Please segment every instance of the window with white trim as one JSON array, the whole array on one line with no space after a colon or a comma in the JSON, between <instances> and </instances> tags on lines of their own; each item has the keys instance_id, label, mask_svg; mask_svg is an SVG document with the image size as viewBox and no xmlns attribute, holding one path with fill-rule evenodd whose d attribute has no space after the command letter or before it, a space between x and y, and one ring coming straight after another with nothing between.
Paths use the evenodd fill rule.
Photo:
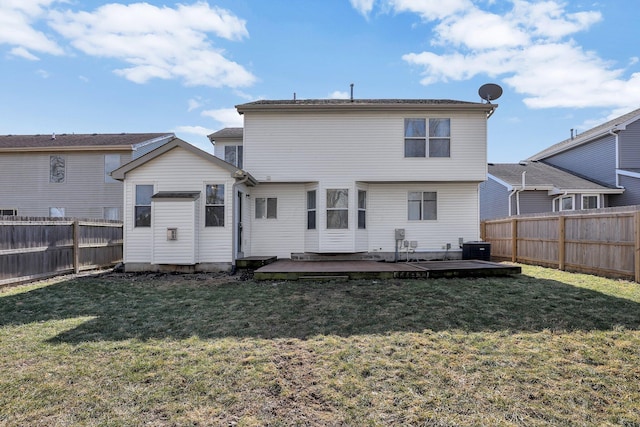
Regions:
<instances>
[{"instance_id":1,"label":"window with white trim","mask_svg":"<svg viewBox=\"0 0 640 427\"><path fill-rule=\"evenodd\" d=\"M205 201L205 227L224 227L225 217L225 184L207 184L205 190L206 194Z\"/></svg>"},{"instance_id":2,"label":"window with white trim","mask_svg":"<svg viewBox=\"0 0 640 427\"><path fill-rule=\"evenodd\" d=\"M255 198L255 219L277 219L277 198Z\"/></svg>"},{"instance_id":3,"label":"window with white trim","mask_svg":"<svg viewBox=\"0 0 640 427\"><path fill-rule=\"evenodd\" d=\"M600 208L600 199L598 195L582 195L582 209L596 209Z\"/></svg>"},{"instance_id":4,"label":"window with white trim","mask_svg":"<svg viewBox=\"0 0 640 427\"><path fill-rule=\"evenodd\" d=\"M225 161L234 165L239 168L243 167L243 145L228 145L224 147L225 153Z\"/></svg>"},{"instance_id":5,"label":"window with white trim","mask_svg":"<svg viewBox=\"0 0 640 427\"><path fill-rule=\"evenodd\" d=\"M58 155L50 155L50 172L49 183L64 183L66 178L66 160L64 156Z\"/></svg>"},{"instance_id":6,"label":"window with white trim","mask_svg":"<svg viewBox=\"0 0 640 427\"><path fill-rule=\"evenodd\" d=\"M408 192L408 220L437 220L437 192Z\"/></svg>"},{"instance_id":7,"label":"window with white trim","mask_svg":"<svg viewBox=\"0 0 640 427\"><path fill-rule=\"evenodd\" d=\"M431 158L440 157L450 157L450 150L451 128L449 118L432 118L428 119L418 118L406 118L404 121L404 141L405 157L427 157Z\"/></svg>"},{"instance_id":8,"label":"window with white trim","mask_svg":"<svg viewBox=\"0 0 640 427\"><path fill-rule=\"evenodd\" d=\"M329 189L326 191L327 203L326 202L327 210L327 229L348 229L348 197L349 189Z\"/></svg>"},{"instance_id":9,"label":"window with white trim","mask_svg":"<svg viewBox=\"0 0 640 427\"><path fill-rule=\"evenodd\" d=\"M317 212L317 194L316 190L307 191L307 230L316 230Z\"/></svg>"},{"instance_id":10,"label":"window with white trim","mask_svg":"<svg viewBox=\"0 0 640 427\"><path fill-rule=\"evenodd\" d=\"M576 209L574 203L575 199L574 195L569 195L565 196L559 196L553 200L553 212L562 211L568 211Z\"/></svg>"},{"instance_id":11,"label":"window with white trim","mask_svg":"<svg viewBox=\"0 0 640 427\"><path fill-rule=\"evenodd\" d=\"M153 185L136 185L135 188L134 227L151 227L151 201L153 194Z\"/></svg>"},{"instance_id":12,"label":"window with white trim","mask_svg":"<svg viewBox=\"0 0 640 427\"><path fill-rule=\"evenodd\" d=\"M0 216L17 216L17 209L0 209Z\"/></svg>"},{"instance_id":13,"label":"window with white trim","mask_svg":"<svg viewBox=\"0 0 640 427\"><path fill-rule=\"evenodd\" d=\"M120 167L120 154L106 154L104 157L104 173L105 171L104 182L107 183L115 183L119 182L111 177L110 173L114 170Z\"/></svg>"},{"instance_id":14,"label":"window with white trim","mask_svg":"<svg viewBox=\"0 0 640 427\"><path fill-rule=\"evenodd\" d=\"M358 229L366 229L366 198L367 192L363 190L358 190Z\"/></svg>"},{"instance_id":15,"label":"window with white trim","mask_svg":"<svg viewBox=\"0 0 640 427\"><path fill-rule=\"evenodd\" d=\"M63 207L49 207L49 217L65 217L65 208Z\"/></svg>"},{"instance_id":16,"label":"window with white trim","mask_svg":"<svg viewBox=\"0 0 640 427\"><path fill-rule=\"evenodd\" d=\"M104 207L103 210L103 219L108 220L120 220L120 208L116 207Z\"/></svg>"}]
</instances>

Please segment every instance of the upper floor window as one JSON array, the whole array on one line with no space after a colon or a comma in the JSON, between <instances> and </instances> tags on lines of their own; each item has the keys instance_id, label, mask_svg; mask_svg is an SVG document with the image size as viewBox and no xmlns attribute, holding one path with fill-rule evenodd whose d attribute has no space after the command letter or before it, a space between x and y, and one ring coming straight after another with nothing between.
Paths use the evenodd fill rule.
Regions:
<instances>
[{"instance_id":1,"label":"upper floor window","mask_svg":"<svg viewBox=\"0 0 640 427\"><path fill-rule=\"evenodd\" d=\"M327 229L348 229L348 189L327 189Z\"/></svg>"},{"instance_id":2,"label":"upper floor window","mask_svg":"<svg viewBox=\"0 0 640 427\"><path fill-rule=\"evenodd\" d=\"M106 183L117 183L118 181L112 178L110 174L113 170L117 169L120 165L120 154L108 154L104 156L104 174L105 172L104 181Z\"/></svg>"},{"instance_id":3,"label":"upper floor window","mask_svg":"<svg viewBox=\"0 0 640 427\"><path fill-rule=\"evenodd\" d=\"M225 188L224 184L208 184L206 187L205 214L205 227L223 227L225 218Z\"/></svg>"},{"instance_id":4,"label":"upper floor window","mask_svg":"<svg viewBox=\"0 0 640 427\"><path fill-rule=\"evenodd\" d=\"M0 216L17 216L17 209L0 209Z\"/></svg>"},{"instance_id":5,"label":"upper floor window","mask_svg":"<svg viewBox=\"0 0 640 427\"><path fill-rule=\"evenodd\" d=\"M49 182L54 183L64 183L66 175L66 160L64 156L56 155L50 155L50 173Z\"/></svg>"},{"instance_id":6,"label":"upper floor window","mask_svg":"<svg viewBox=\"0 0 640 427\"><path fill-rule=\"evenodd\" d=\"M450 118L427 119L417 118L407 118L404 123L404 141L405 157L450 157Z\"/></svg>"},{"instance_id":7,"label":"upper floor window","mask_svg":"<svg viewBox=\"0 0 640 427\"><path fill-rule=\"evenodd\" d=\"M255 198L255 215L256 219L277 219L277 198Z\"/></svg>"},{"instance_id":8,"label":"upper floor window","mask_svg":"<svg viewBox=\"0 0 640 427\"><path fill-rule=\"evenodd\" d=\"M103 210L103 219L108 220L120 220L120 209L117 207L104 207Z\"/></svg>"},{"instance_id":9,"label":"upper floor window","mask_svg":"<svg viewBox=\"0 0 640 427\"><path fill-rule=\"evenodd\" d=\"M225 147L225 161L234 165L239 168L243 167L243 145L230 145Z\"/></svg>"},{"instance_id":10,"label":"upper floor window","mask_svg":"<svg viewBox=\"0 0 640 427\"><path fill-rule=\"evenodd\" d=\"M137 227L151 227L151 202L153 194L153 185L135 185L135 191L134 226Z\"/></svg>"},{"instance_id":11,"label":"upper floor window","mask_svg":"<svg viewBox=\"0 0 640 427\"><path fill-rule=\"evenodd\" d=\"M599 196L597 195L583 195L582 198L582 209L596 209L600 207L599 200Z\"/></svg>"},{"instance_id":12,"label":"upper floor window","mask_svg":"<svg viewBox=\"0 0 640 427\"><path fill-rule=\"evenodd\" d=\"M49 207L49 217L65 217L65 208L63 207Z\"/></svg>"},{"instance_id":13,"label":"upper floor window","mask_svg":"<svg viewBox=\"0 0 640 427\"><path fill-rule=\"evenodd\" d=\"M408 192L408 220L437 220L437 192Z\"/></svg>"}]
</instances>

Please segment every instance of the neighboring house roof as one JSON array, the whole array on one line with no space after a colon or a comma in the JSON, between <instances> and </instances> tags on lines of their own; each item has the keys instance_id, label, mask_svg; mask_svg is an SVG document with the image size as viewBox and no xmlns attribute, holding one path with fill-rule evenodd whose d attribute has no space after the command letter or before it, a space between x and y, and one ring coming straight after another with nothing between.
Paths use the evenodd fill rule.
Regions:
<instances>
[{"instance_id":1,"label":"neighboring house roof","mask_svg":"<svg viewBox=\"0 0 640 427\"><path fill-rule=\"evenodd\" d=\"M274 110L340 110L340 111L352 109L363 110L384 110L395 109L402 110L413 109L436 108L440 110L469 109L477 109L485 111L489 113L499 106L495 104L481 103L442 99L305 99L299 100L295 99L293 100L263 100L237 105L236 108L241 115L248 111Z\"/></svg>"},{"instance_id":2,"label":"neighboring house roof","mask_svg":"<svg viewBox=\"0 0 640 427\"><path fill-rule=\"evenodd\" d=\"M624 189L605 186L580 177L547 164L539 162L532 161L528 162L501 164L488 164L488 170L489 176L505 186L510 190L545 190L549 192L549 195L560 194L567 192L577 193L578 192L588 192L617 194L622 193ZM524 189L523 186L523 172L527 172L524 176Z\"/></svg>"},{"instance_id":3,"label":"neighboring house roof","mask_svg":"<svg viewBox=\"0 0 640 427\"><path fill-rule=\"evenodd\" d=\"M572 138L567 139L551 146L528 158L527 160L541 160L583 144L587 143L603 136L611 132L616 132L625 129L628 124L640 119L640 109L637 109L586 131Z\"/></svg>"},{"instance_id":4,"label":"neighboring house roof","mask_svg":"<svg viewBox=\"0 0 640 427\"><path fill-rule=\"evenodd\" d=\"M209 140L213 142L217 139L228 138L234 138L243 139L243 127L229 127L220 130L209 135L208 136Z\"/></svg>"},{"instance_id":5,"label":"neighboring house roof","mask_svg":"<svg viewBox=\"0 0 640 427\"><path fill-rule=\"evenodd\" d=\"M231 176L237 179L247 179L247 184L252 185L257 184L257 181L248 173L223 160L196 147L176 137L174 137L171 141L128 163L113 171L111 175L114 179L123 181L127 173L178 147L182 148L230 172Z\"/></svg>"},{"instance_id":6,"label":"neighboring house roof","mask_svg":"<svg viewBox=\"0 0 640 427\"><path fill-rule=\"evenodd\" d=\"M40 135L0 135L0 152L52 151L69 151L92 150L106 151L117 150L133 150L149 144L174 137L173 133L121 133L117 134L62 134Z\"/></svg>"}]
</instances>

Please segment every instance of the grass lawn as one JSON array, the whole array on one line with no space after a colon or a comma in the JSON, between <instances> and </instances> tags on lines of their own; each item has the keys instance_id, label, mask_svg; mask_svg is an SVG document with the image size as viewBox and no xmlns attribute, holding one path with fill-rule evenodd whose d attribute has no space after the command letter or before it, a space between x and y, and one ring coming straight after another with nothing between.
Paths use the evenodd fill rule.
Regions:
<instances>
[{"instance_id":1,"label":"grass lawn","mask_svg":"<svg viewBox=\"0 0 640 427\"><path fill-rule=\"evenodd\" d=\"M492 425L640 426L640 284L524 266L522 275L507 278L324 282L251 282L232 277L110 274L47 282L0 290L0 426L165 426L414 425L419 426Z\"/></svg>"}]
</instances>

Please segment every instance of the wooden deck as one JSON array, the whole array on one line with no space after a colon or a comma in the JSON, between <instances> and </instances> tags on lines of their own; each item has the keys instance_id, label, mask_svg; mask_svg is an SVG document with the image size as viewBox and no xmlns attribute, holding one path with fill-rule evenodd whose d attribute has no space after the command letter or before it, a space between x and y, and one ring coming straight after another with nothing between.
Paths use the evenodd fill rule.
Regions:
<instances>
[{"instance_id":1,"label":"wooden deck","mask_svg":"<svg viewBox=\"0 0 640 427\"><path fill-rule=\"evenodd\" d=\"M413 278L473 277L506 276L521 273L521 267L485 261L475 260L432 261L403 263L390 263L371 261L304 261L278 260L270 264L261 267L255 270L254 275L255 280L318 280L341 279L378 279Z\"/></svg>"}]
</instances>

